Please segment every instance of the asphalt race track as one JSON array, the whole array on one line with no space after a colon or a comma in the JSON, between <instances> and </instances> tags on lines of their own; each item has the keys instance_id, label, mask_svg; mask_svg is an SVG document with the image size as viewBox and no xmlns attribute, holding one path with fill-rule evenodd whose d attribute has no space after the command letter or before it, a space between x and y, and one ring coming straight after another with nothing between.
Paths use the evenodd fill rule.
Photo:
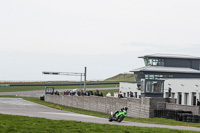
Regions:
<instances>
[{"instance_id":1,"label":"asphalt race track","mask_svg":"<svg viewBox=\"0 0 200 133\"><path fill-rule=\"evenodd\" d=\"M164 125L152 124L142 123L132 122L122 121L121 123L115 122L108 122L108 119L91 116L74 113L60 110L55 109L41 105L24 100L20 98L0 98L0 113L3 114L20 115L34 117L38 117L56 120L72 120L85 122L89 122L105 124L109 124L122 125L130 126L149 127L154 127L167 128L174 129L187 130L200 131L200 128L192 127L174 126Z\"/></svg>"}]
</instances>

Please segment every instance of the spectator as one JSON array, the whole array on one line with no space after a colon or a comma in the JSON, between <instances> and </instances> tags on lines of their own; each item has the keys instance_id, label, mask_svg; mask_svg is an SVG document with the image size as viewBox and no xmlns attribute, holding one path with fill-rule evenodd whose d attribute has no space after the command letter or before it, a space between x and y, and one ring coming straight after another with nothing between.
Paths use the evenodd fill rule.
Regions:
<instances>
[{"instance_id":1,"label":"spectator","mask_svg":"<svg viewBox=\"0 0 200 133\"><path fill-rule=\"evenodd\" d=\"M79 97L81 95L80 91L78 91L77 94Z\"/></svg>"},{"instance_id":2,"label":"spectator","mask_svg":"<svg viewBox=\"0 0 200 133\"><path fill-rule=\"evenodd\" d=\"M69 93L70 95L71 96L72 96L72 92L71 89Z\"/></svg>"},{"instance_id":3,"label":"spectator","mask_svg":"<svg viewBox=\"0 0 200 133\"><path fill-rule=\"evenodd\" d=\"M101 91L99 95L100 96L104 97L103 96L103 93Z\"/></svg>"},{"instance_id":4,"label":"spectator","mask_svg":"<svg viewBox=\"0 0 200 133\"><path fill-rule=\"evenodd\" d=\"M86 91L85 95L88 96L88 91Z\"/></svg>"},{"instance_id":5,"label":"spectator","mask_svg":"<svg viewBox=\"0 0 200 133\"><path fill-rule=\"evenodd\" d=\"M90 96L90 91L88 91L88 96Z\"/></svg>"},{"instance_id":6,"label":"spectator","mask_svg":"<svg viewBox=\"0 0 200 133\"><path fill-rule=\"evenodd\" d=\"M85 95L82 89L81 91L81 96L84 96Z\"/></svg>"},{"instance_id":7,"label":"spectator","mask_svg":"<svg viewBox=\"0 0 200 133\"><path fill-rule=\"evenodd\" d=\"M99 96L99 91L97 90L96 89L95 96Z\"/></svg>"},{"instance_id":8,"label":"spectator","mask_svg":"<svg viewBox=\"0 0 200 133\"><path fill-rule=\"evenodd\" d=\"M61 94L57 91L56 90L55 95L59 95Z\"/></svg>"},{"instance_id":9,"label":"spectator","mask_svg":"<svg viewBox=\"0 0 200 133\"><path fill-rule=\"evenodd\" d=\"M90 95L93 95L93 91L90 91Z\"/></svg>"},{"instance_id":10,"label":"spectator","mask_svg":"<svg viewBox=\"0 0 200 133\"><path fill-rule=\"evenodd\" d=\"M123 98L122 94L120 92L118 95L119 98Z\"/></svg>"},{"instance_id":11,"label":"spectator","mask_svg":"<svg viewBox=\"0 0 200 133\"><path fill-rule=\"evenodd\" d=\"M134 92L130 91L130 97L133 97L133 93Z\"/></svg>"}]
</instances>

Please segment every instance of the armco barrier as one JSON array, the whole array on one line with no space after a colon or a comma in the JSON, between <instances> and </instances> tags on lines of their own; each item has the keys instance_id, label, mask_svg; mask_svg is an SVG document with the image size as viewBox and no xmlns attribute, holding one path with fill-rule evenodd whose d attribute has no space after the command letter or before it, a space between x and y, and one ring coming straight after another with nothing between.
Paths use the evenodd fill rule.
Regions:
<instances>
[{"instance_id":1,"label":"armco barrier","mask_svg":"<svg viewBox=\"0 0 200 133\"><path fill-rule=\"evenodd\" d=\"M60 104L67 106L84 109L94 111L110 114L112 112L116 110L118 110L125 106L128 106L129 109L128 110L127 116L130 117L143 118L147 118L154 117L154 110L157 109L157 103L159 102L163 102L166 100L162 98L139 98L141 99L133 98L122 98L108 97L88 96L73 96L63 95L65 96L59 95L54 95L46 94L45 97L45 101L53 103Z\"/></svg>"}]
</instances>

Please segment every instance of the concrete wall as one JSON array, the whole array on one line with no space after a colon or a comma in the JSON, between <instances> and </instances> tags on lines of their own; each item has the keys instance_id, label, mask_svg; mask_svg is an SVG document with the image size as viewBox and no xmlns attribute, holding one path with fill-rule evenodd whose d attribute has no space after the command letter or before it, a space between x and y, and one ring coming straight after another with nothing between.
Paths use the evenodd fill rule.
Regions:
<instances>
[{"instance_id":1,"label":"concrete wall","mask_svg":"<svg viewBox=\"0 0 200 133\"><path fill-rule=\"evenodd\" d=\"M200 107L198 106L192 106L186 105L182 105L171 103L166 103L166 109L180 110L187 111L192 111L193 115L199 115L200 113Z\"/></svg>"},{"instance_id":2,"label":"concrete wall","mask_svg":"<svg viewBox=\"0 0 200 133\"><path fill-rule=\"evenodd\" d=\"M63 95L65 96L53 95L48 94L46 95L45 96L45 101L58 104L63 104L63 105L72 107L84 109L94 111L110 114L110 113L120 109L125 106L128 106L129 109L128 110L127 116L129 117L142 118L147 118L154 117L154 110L157 109L157 104L160 102L165 102L165 99L161 98L136 98L122 98L108 97L88 96L73 96Z\"/></svg>"}]
</instances>

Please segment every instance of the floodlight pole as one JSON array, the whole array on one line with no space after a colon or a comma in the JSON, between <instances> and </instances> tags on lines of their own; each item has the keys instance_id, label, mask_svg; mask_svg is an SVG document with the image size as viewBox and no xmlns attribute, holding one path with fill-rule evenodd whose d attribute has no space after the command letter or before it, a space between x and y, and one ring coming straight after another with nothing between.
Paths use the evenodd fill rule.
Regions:
<instances>
[{"instance_id":1,"label":"floodlight pole","mask_svg":"<svg viewBox=\"0 0 200 133\"><path fill-rule=\"evenodd\" d=\"M86 74L87 68L85 66L84 78L84 92L86 92Z\"/></svg>"}]
</instances>

